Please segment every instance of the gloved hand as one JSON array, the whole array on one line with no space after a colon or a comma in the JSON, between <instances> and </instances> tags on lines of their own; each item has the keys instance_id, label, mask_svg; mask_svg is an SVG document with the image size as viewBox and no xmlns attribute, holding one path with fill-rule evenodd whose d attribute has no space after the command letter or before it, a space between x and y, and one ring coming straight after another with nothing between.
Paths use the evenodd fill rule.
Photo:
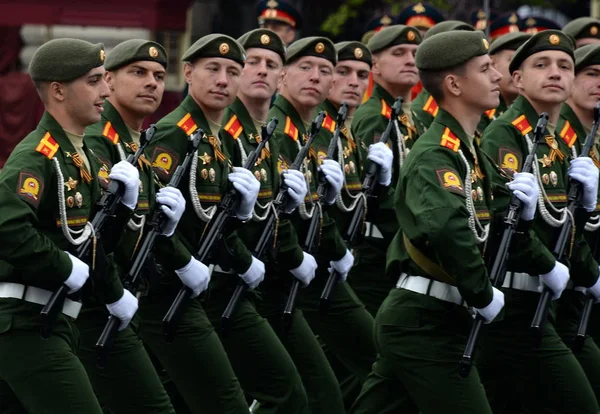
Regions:
<instances>
[{"instance_id":1,"label":"gloved hand","mask_svg":"<svg viewBox=\"0 0 600 414\"><path fill-rule=\"evenodd\" d=\"M324 196L324 201L328 204L333 204L342 187L344 183L344 174L338 162L334 160L329 159L325 159L319 168L324 174L327 181L329 185Z\"/></svg>"},{"instance_id":2,"label":"gloved hand","mask_svg":"<svg viewBox=\"0 0 600 414\"><path fill-rule=\"evenodd\" d=\"M175 271L175 272L185 286L186 286L192 290L192 299L198 296L205 290L206 290L210 281L210 275L208 267L193 257L192 257L189 263L182 268Z\"/></svg>"},{"instance_id":3,"label":"gloved hand","mask_svg":"<svg viewBox=\"0 0 600 414\"><path fill-rule=\"evenodd\" d=\"M161 209L168 219L164 224L162 230L162 235L169 237L173 235L180 219L185 211L186 201L179 189L172 187L164 187L159 190L156 197L158 203L162 204Z\"/></svg>"},{"instance_id":4,"label":"gloved hand","mask_svg":"<svg viewBox=\"0 0 600 414\"><path fill-rule=\"evenodd\" d=\"M583 184L583 192L582 203L584 207L589 213L596 209L598 194L598 189L599 171L590 157L585 156L581 156L574 159L571 163L569 167L568 173L571 178Z\"/></svg>"},{"instance_id":5,"label":"gloved hand","mask_svg":"<svg viewBox=\"0 0 600 414\"><path fill-rule=\"evenodd\" d=\"M140 181L139 178L139 170L127 161L120 161L112 167L109 177L110 179L120 181L125 187L125 192L120 202L131 210L135 210L138 198Z\"/></svg>"},{"instance_id":6,"label":"gloved hand","mask_svg":"<svg viewBox=\"0 0 600 414\"><path fill-rule=\"evenodd\" d=\"M238 219L244 221L250 219L255 205L260 188L260 183L250 171L241 167L233 167L233 172L228 175L228 179L232 182L235 188L240 195L241 199L236 215Z\"/></svg>"},{"instance_id":7,"label":"gloved hand","mask_svg":"<svg viewBox=\"0 0 600 414\"><path fill-rule=\"evenodd\" d=\"M493 297L491 302L486 307L482 308L474 308L475 311L485 319L485 324L488 324L494 320L494 319L500 312L504 306L505 301L503 292L497 288L493 287Z\"/></svg>"},{"instance_id":8,"label":"gloved hand","mask_svg":"<svg viewBox=\"0 0 600 414\"><path fill-rule=\"evenodd\" d=\"M534 219L537 207L537 202L539 194L539 189L537 181L533 174L529 173L515 173L513 181L506 184L512 192L522 203L522 211L521 218L525 221L530 221Z\"/></svg>"},{"instance_id":9,"label":"gloved hand","mask_svg":"<svg viewBox=\"0 0 600 414\"><path fill-rule=\"evenodd\" d=\"M68 256L72 263L72 269L70 274L64 284L70 288L69 294L73 293L80 289L84 285L87 280L89 276L89 266L85 263L76 257L72 255L68 252L65 252Z\"/></svg>"},{"instance_id":10,"label":"gloved hand","mask_svg":"<svg viewBox=\"0 0 600 414\"><path fill-rule=\"evenodd\" d=\"M308 191L307 184L303 175L299 170L292 169L283 172L283 176L284 182L288 187L287 191L289 195L289 200L285 208L284 212L288 214L292 212L303 202Z\"/></svg>"},{"instance_id":11,"label":"gloved hand","mask_svg":"<svg viewBox=\"0 0 600 414\"><path fill-rule=\"evenodd\" d=\"M336 270L340 275L341 280L345 281L349 272L354 264L354 257L350 250L347 250L345 255L341 259L337 261L330 261L330 266ZM331 272L331 268L327 269Z\"/></svg>"},{"instance_id":12,"label":"gloved hand","mask_svg":"<svg viewBox=\"0 0 600 414\"><path fill-rule=\"evenodd\" d=\"M256 258L252 256L252 262L250 266L246 272L239 275L249 287L251 289L255 288L264 280L265 270L265 266L263 262Z\"/></svg>"},{"instance_id":13,"label":"gloved hand","mask_svg":"<svg viewBox=\"0 0 600 414\"><path fill-rule=\"evenodd\" d=\"M367 158L380 166L378 182L382 185L387 186L391 185L392 173L393 152L387 145L381 142L369 146L368 156Z\"/></svg>"},{"instance_id":14,"label":"gloved hand","mask_svg":"<svg viewBox=\"0 0 600 414\"><path fill-rule=\"evenodd\" d=\"M541 284L538 289L541 293L544 285L551 289L553 293L552 301L559 298L566 287L569 280L569 271L567 267L563 263L556 261L555 266L549 273L540 275L540 280Z\"/></svg>"},{"instance_id":15,"label":"gloved hand","mask_svg":"<svg viewBox=\"0 0 600 414\"><path fill-rule=\"evenodd\" d=\"M289 271L293 276L300 280L304 287L308 286L315 276L315 272L318 266L313 256L303 251L304 258L301 264L296 268Z\"/></svg>"},{"instance_id":16,"label":"gloved hand","mask_svg":"<svg viewBox=\"0 0 600 414\"><path fill-rule=\"evenodd\" d=\"M121 322L121 323L118 329L121 330L125 329L135 314L138 308L138 300L131 292L124 288L123 296L117 301L111 304L107 304L106 306L110 314L118 318Z\"/></svg>"}]
</instances>

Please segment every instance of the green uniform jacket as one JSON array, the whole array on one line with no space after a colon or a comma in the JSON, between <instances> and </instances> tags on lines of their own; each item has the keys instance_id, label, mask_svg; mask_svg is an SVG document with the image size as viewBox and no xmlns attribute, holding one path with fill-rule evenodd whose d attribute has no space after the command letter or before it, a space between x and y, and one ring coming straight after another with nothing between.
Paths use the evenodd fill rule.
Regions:
<instances>
[{"instance_id":1,"label":"green uniform jacket","mask_svg":"<svg viewBox=\"0 0 600 414\"><path fill-rule=\"evenodd\" d=\"M291 103L280 94L276 99L273 106L269 112L269 118L276 117L279 121L273 137L279 149L282 166L288 166L292 164L299 150L297 142L305 143L305 139L308 135L301 118ZM346 248L334 222L324 210L322 220L321 235L317 253L314 258L322 261L339 260L346 254ZM309 182L309 192L306 198L306 206L309 211L312 201L316 201L317 179L318 175L316 159L317 147L312 147L308 156L308 169L307 174ZM298 233L298 239L302 244L309 225L309 220L303 220L296 209L290 216L290 220Z\"/></svg>"},{"instance_id":2,"label":"green uniform jacket","mask_svg":"<svg viewBox=\"0 0 600 414\"><path fill-rule=\"evenodd\" d=\"M482 148L508 176L520 170L528 152L525 136L533 137L533 130L538 120L538 115L527 99L520 95L508 110L487 128L481 142ZM536 154L538 159L536 163L544 190L557 208L566 207L566 200L568 159L557 141L561 139L557 132L556 136L547 135L546 140L538 145ZM551 253L560 229L551 226L545 222L538 209L532 228L536 234L531 238L531 245L529 249L522 249L518 254L522 260L517 260L513 257L508 270L525 272L534 275L544 274L552 270L555 260ZM598 279L598 267L592 256L589 248L583 237L577 237L570 261L571 276L576 284L589 287ZM498 179L493 184L495 188L504 188L507 181L506 177L498 176ZM500 205L508 205L508 198L498 196L495 201ZM576 223L582 215L587 218L587 213L579 208L576 212ZM549 213L558 218L550 209Z\"/></svg>"},{"instance_id":3,"label":"green uniform jacket","mask_svg":"<svg viewBox=\"0 0 600 414\"><path fill-rule=\"evenodd\" d=\"M88 184L81 178L79 169L75 166L72 156L76 151L59 124L49 113L45 112L37 128L20 142L10 156L0 175L0 237L4 242L0 244L0 281L21 283L55 291L69 276L72 270L71 261L63 251L75 252L75 246L71 245L63 234L59 209L65 209L68 225L73 231L81 230L94 215L96 203L101 197L97 174L99 163L89 148L85 147L86 155L91 165L92 182ZM117 302L124 292L119 279L111 276L94 279L94 297L103 303ZM131 211L121 204L117 211L117 218L102 234L107 253L118 239ZM62 178L57 175L56 161L60 167ZM59 190L64 191L64 197L60 205Z\"/></svg>"},{"instance_id":4,"label":"green uniform jacket","mask_svg":"<svg viewBox=\"0 0 600 414\"><path fill-rule=\"evenodd\" d=\"M437 103L426 89L423 88L422 90L411 103L411 110L415 117L415 123L420 133L424 133L430 126L438 112L439 108Z\"/></svg>"}]
</instances>

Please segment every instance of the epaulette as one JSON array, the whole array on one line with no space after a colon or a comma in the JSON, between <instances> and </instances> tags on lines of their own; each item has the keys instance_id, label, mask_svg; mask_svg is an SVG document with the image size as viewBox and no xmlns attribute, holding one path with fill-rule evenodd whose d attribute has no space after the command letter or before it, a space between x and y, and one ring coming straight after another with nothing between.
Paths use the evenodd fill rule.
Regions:
<instances>
[{"instance_id":1,"label":"epaulette","mask_svg":"<svg viewBox=\"0 0 600 414\"><path fill-rule=\"evenodd\" d=\"M36 146L36 151L41 153L47 157L48 159L52 159L60 147L59 145L51 135L48 131L40 141L37 147Z\"/></svg>"},{"instance_id":2,"label":"epaulette","mask_svg":"<svg viewBox=\"0 0 600 414\"><path fill-rule=\"evenodd\" d=\"M101 134L105 137L115 145L117 145L119 141L119 135L115 130L112 125L110 121L107 121L104 128Z\"/></svg>"},{"instance_id":3,"label":"epaulette","mask_svg":"<svg viewBox=\"0 0 600 414\"><path fill-rule=\"evenodd\" d=\"M458 151L460 147L460 139L447 127L446 127L443 133L440 144L442 146L450 149L454 151L454 152L458 152Z\"/></svg>"},{"instance_id":4,"label":"epaulette","mask_svg":"<svg viewBox=\"0 0 600 414\"><path fill-rule=\"evenodd\" d=\"M298 130L295 126L291 120L289 116L286 119L284 130L284 133L294 140L295 141L297 141L298 137Z\"/></svg>"},{"instance_id":5,"label":"epaulette","mask_svg":"<svg viewBox=\"0 0 600 414\"><path fill-rule=\"evenodd\" d=\"M327 114L324 120L323 119L322 127L328 130L333 133L335 131L336 125L336 121Z\"/></svg>"},{"instance_id":6,"label":"epaulette","mask_svg":"<svg viewBox=\"0 0 600 414\"><path fill-rule=\"evenodd\" d=\"M525 135L532 131L532 128L524 114L520 116L512 121L512 125L516 127L522 134L523 135Z\"/></svg>"},{"instance_id":7,"label":"epaulette","mask_svg":"<svg viewBox=\"0 0 600 414\"><path fill-rule=\"evenodd\" d=\"M195 132L198 127L197 126L192 118L190 113L187 113L186 115L177 122L177 126L181 128L188 136Z\"/></svg>"},{"instance_id":8,"label":"epaulette","mask_svg":"<svg viewBox=\"0 0 600 414\"><path fill-rule=\"evenodd\" d=\"M424 105L422 109L435 117L437 115L439 108L437 103L432 96L429 96L429 97Z\"/></svg>"},{"instance_id":9,"label":"epaulette","mask_svg":"<svg viewBox=\"0 0 600 414\"><path fill-rule=\"evenodd\" d=\"M390 106L386 103L384 99L381 99L381 115L385 116L388 120L392 117L391 116L392 111Z\"/></svg>"},{"instance_id":10,"label":"epaulette","mask_svg":"<svg viewBox=\"0 0 600 414\"><path fill-rule=\"evenodd\" d=\"M229 121L227 123L224 128L224 130L230 134L236 140L243 131L243 128L241 123L238 118L237 115L233 115Z\"/></svg>"},{"instance_id":11,"label":"epaulette","mask_svg":"<svg viewBox=\"0 0 600 414\"><path fill-rule=\"evenodd\" d=\"M567 120L564 126L560 132L559 135L568 146L570 149L577 139L577 135L573 128L572 127L569 121Z\"/></svg>"},{"instance_id":12,"label":"epaulette","mask_svg":"<svg viewBox=\"0 0 600 414\"><path fill-rule=\"evenodd\" d=\"M493 120L496 113L496 108L494 108L484 112L487 117L491 120Z\"/></svg>"}]
</instances>

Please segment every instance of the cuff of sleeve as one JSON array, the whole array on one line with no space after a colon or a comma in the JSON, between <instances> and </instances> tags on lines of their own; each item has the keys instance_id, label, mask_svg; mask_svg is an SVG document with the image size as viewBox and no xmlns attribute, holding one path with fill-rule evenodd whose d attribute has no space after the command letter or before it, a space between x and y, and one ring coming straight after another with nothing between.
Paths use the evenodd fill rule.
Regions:
<instances>
[{"instance_id":1,"label":"cuff of sleeve","mask_svg":"<svg viewBox=\"0 0 600 414\"><path fill-rule=\"evenodd\" d=\"M59 282L64 283L69 277L73 269L73 264L67 253L63 251L59 251L59 254L57 259L57 263L55 264L56 272L50 272L50 274L57 274L60 278Z\"/></svg>"}]
</instances>

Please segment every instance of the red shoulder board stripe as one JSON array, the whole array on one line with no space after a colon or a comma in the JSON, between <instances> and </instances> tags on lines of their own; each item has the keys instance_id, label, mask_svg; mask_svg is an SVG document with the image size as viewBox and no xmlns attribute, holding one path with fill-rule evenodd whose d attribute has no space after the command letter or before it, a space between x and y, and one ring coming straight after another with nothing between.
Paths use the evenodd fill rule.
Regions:
<instances>
[{"instance_id":1,"label":"red shoulder board stripe","mask_svg":"<svg viewBox=\"0 0 600 414\"><path fill-rule=\"evenodd\" d=\"M119 135L112 126L111 122L109 120L105 125L105 126L103 130L102 135L108 139L115 145L119 142Z\"/></svg>"},{"instance_id":2,"label":"red shoulder board stripe","mask_svg":"<svg viewBox=\"0 0 600 414\"><path fill-rule=\"evenodd\" d=\"M327 129L328 130L333 133L336 127L336 121L327 114L323 122L322 127Z\"/></svg>"},{"instance_id":3,"label":"red shoulder board stripe","mask_svg":"<svg viewBox=\"0 0 600 414\"><path fill-rule=\"evenodd\" d=\"M390 106L386 103L384 99L381 99L382 108L381 109L381 115L385 116L388 120L389 118L390 120L392 111Z\"/></svg>"},{"instance_id":4,"label":"red shoulder board stripe","mask_svg":"<svg viewBox=\"0 0 600 414\"><path fill-rule=\"evenodd\" d=\"M176 124L189 136L194 132L196 131L197 127L190 113L188 113Z\"/></svg>"},{"instance_id":5,"label":"red shoulder board stripe","mask_svg":"<svg viewBox=\"0 0 600 414\"><path fill-rule=\"evenodd\" d=\"M450 149L454 151L454 152L458 152L458 151L460 147L460 139L447 127L446 127L443 133L440 144L442 146Z\"/></svg>"},{"instance_id":6,"label":"red shoulder board stripe","mask_svg":"<svg viewBox=\"0 0 600 414\"><path fill-rule=\"evenodd\" d=\"M298 130L292 122L290 118L291 117L286 117L286 122L285 124L284 133L290 137L295 141L297 141L298 137Z\"/></svg>"},{"instance_id":7,"label":"red shoulder board stripe","mask_svg":"<svg viewBox=\"0 0 600 414\"><path fill-rule=\"evenodd\" d=\"M572 146L575 142L577 138L577 135L571 125L569 121L566 121L566 122L563 128L560 132L559 134L565 143L567 144L570 149Z\"/></svg>"},{"instance_id":8,"label":"red shoulder board stripe","mask_svg":"<svg viewBox=\"0 0 600 414\"><path fill-rule=\"evenodd\" d=\"M437 104L437 103L431 95L427 100L425 104L422 109L429 113L435 117L437 115L439 108Z\"/></svg>"},{"instance_id":9,"label":"red shoulder board stripe","mask_svg":"<svg viewBox=\"0 0 600 414\"><path fill-rule=\"evenodd\" d=\"M232 117L224 127L225 131L229 133L236 140L243 131L243 128L241 124L241 123L236 115L233 115Z\"/></svg>"},{"instance_id":10,"label":"red shoulder board stripe","mask_svg":"<svg viewBox=\"0 0 600 414\"><path fill-rule=\"evenodd\" d=\"M526 115L522 115L512 121L512 124L523 134L521 135L525 135L532 131L532 128L525 116Z\"/></svg>"},{"instance_id":11,"label":"red shoulder board stripe","mask_svg":"<svg viewBox=\"0 0 600 414\"><path fill-rule=\"evenodd\" d=\"M36 151L41 153L47 157L48 159L52 159L58 150L60 148L58 144L50 134L48 131L41 140L36 148Z\"/></svg>"},{"instance_id":12,"label":"red shoulder board stripe","mask_svg":"<svg viewBox=\"0 0 600 414\"><path fill-rule=\"evenodd\" d=\"M496 108L494 108L487 111L485 111L485 114L491 121L494 117L496 112Z\"/></svg>"}]
</instances>

